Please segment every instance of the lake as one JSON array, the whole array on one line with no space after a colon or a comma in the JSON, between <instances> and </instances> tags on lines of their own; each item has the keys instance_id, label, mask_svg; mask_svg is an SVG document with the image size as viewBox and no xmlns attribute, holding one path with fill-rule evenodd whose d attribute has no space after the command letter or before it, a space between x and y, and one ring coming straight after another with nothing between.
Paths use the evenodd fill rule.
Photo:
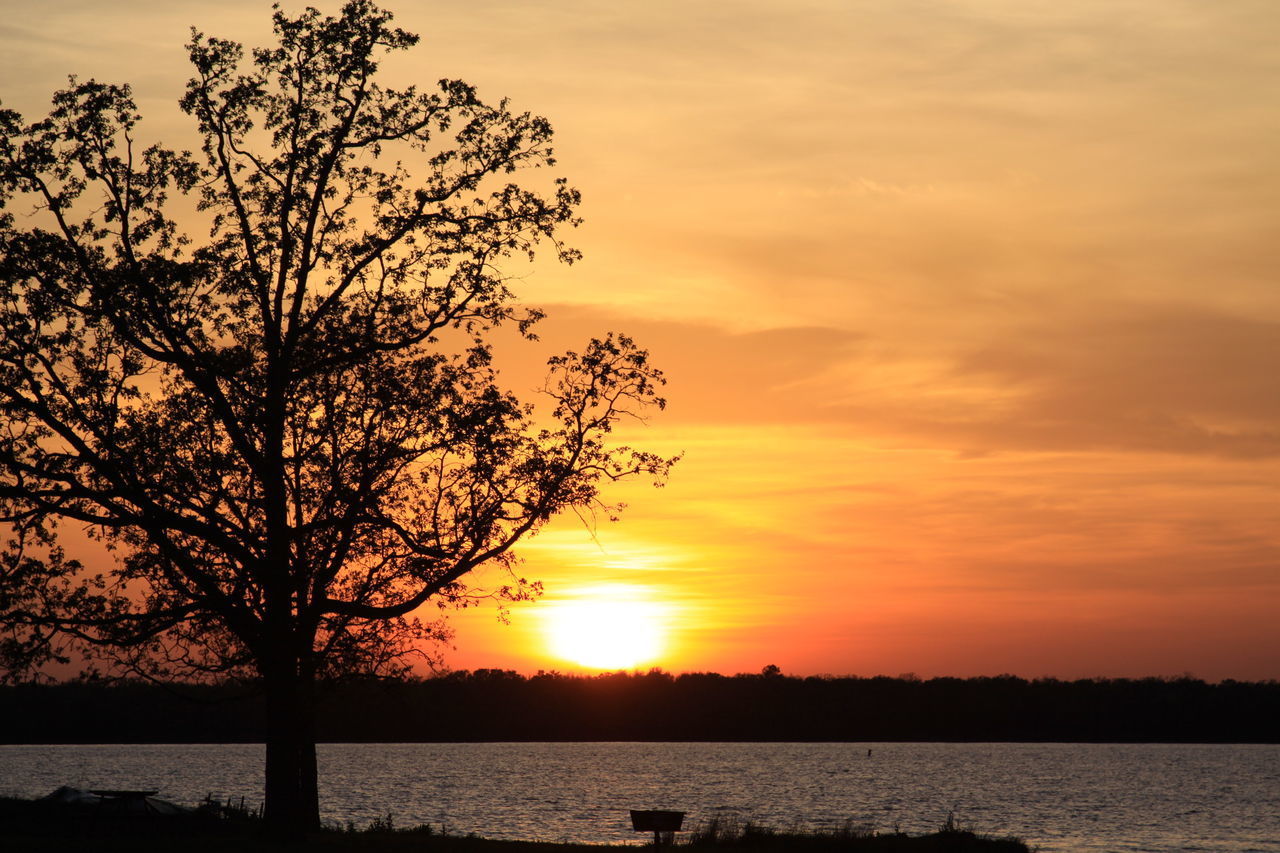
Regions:
<instances>
[{"instance_id":1,"label":"lake","mask_svg":"<svg viewBox=\"0 0 1280 853\"><path fill-rule=\"evenodd\" d=\"M1015 835L1048 853L1099 851L1280 851L1280 745L825 743L474 743L470 744L326 744L319 747L322 811L327 822L363 824L391 812L398 827L422 823L492 838L593 842L643 841L648 837L631 832L627 814L629 808L668 808L688 811L685 829L719 815L783 828L853 826L915 834L936 830L953 812L958 824L992 835ZM207 795L261 802L261 745L55 745L0 747L0 794L38 797L60 786L160 789L162 798L193 805Z\"/></svg>"}]
</instances>

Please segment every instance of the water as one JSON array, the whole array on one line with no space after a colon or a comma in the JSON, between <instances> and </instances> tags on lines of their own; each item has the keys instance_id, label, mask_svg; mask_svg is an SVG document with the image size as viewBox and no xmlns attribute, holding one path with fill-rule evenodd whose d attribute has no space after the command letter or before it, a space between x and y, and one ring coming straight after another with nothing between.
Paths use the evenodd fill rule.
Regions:
<instances>
[{"instance_id":1,"label":"water","mask_svg":"<svg viewBox=\"0 0 1280 853\"><path fill-rule=\"evenodd\" d=\"M1015 835L1048 853L1215 851L1280 851L1280 746L1260 745L526 743L322 745L319 752L323 817L330 822L363 824L391 812L399 827L422 823L492 838L637 843L645 839L629 830L629 808L669 808L687 811L686 829L717 815L748 819L779 828L855 826L916 834L936 830L953 811L958 823L992 835ZM258 745L0 746L0 794L37 797L67 783L81 787L156 788L171 801L194 804L209 794L260 803L262 748Z\"/></svg>"}]
</instances>

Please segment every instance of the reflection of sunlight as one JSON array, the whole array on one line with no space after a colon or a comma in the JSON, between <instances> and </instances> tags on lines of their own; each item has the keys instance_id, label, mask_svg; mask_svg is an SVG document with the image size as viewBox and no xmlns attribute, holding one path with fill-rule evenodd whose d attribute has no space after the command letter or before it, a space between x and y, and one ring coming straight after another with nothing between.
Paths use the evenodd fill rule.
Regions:
<instances>
[{"instance_id":1,"label":"reflection of sunlight","mask_svg":"<svg viewBox=\"0 0 1280 853\"><path fill-rule=\"evenodd\" d=\"M634 585L613 584L576 590L569 599L545 602L543 627L550 651L556 656L585 667L610 670L631 668L654 660L663 650L665 630L669 607L650 600L648 588Z\"/></svg>"}]
</instances>

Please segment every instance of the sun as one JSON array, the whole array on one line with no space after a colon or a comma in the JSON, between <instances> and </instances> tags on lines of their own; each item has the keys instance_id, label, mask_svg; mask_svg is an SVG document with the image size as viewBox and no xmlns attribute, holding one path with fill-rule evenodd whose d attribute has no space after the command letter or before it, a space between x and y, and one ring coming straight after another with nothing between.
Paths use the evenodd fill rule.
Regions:
<instances>
[{"instance_id":1,"label":"sun","mask_svg":"<svg viewBox=\"0 0 1280 853\"><path fill-rule=\"evenodd\" d=\"M605 670L628 669L653 661L663 652L666 616L665 607L645 597L643 588L617 585L576 591L571 598L547 602L544 626L549 648L554 656L588 668Z\"/></svg>"}]
</instances>

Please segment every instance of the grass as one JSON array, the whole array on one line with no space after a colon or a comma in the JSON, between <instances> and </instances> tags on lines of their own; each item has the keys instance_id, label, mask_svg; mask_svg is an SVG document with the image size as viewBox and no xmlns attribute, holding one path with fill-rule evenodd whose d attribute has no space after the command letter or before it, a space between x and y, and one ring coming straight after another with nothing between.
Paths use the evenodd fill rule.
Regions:
<instances>
[{"instance_id":1,"label":"grass","mask_svg":"<svg viewBox=\"0 0 1280 853\"><path fill-rule=\"evenodd\" d=\"M1028 853L1029 848L1021 840L1012 838L991 838L957 826L953 815L937 832L919 836L910 836L902 832L882 833L848 820L842 827L828 830L794 830L780 831L770 827L728 820L713 819L693 832L687 842L680 846L695 850L713 849L733 853L777 853L781 851L801 851L805 853L836 853L843 850L852 853Z\"/></svg>"},{"instance_id":2,"label":"grass","mask_svg":"<svg viewBox=\"0 0 1280 853\"><path fill-rule=\"evenodd\" d=\"M526 841L502 841L449 834L424 826L398 830L390 815L363 828L328 829L294 842L272 842L262 837L258 820L244 818L229 820L211 817L155 818L121 818L75 812L38 802L0 798L0 850L10 853L174 853L411 853L599 853L604 850L642 850L638 843L615 845L589 845ZM673 852L772 853L795 851L802 853L1029 853L1025 844L1015 839L991 839L955 826L951 819L936 833L913 837L901 833L879 834L852 824L830 831L780 831L758 825L714 819L677 840Z\"/></svg>"}]
</instances>

